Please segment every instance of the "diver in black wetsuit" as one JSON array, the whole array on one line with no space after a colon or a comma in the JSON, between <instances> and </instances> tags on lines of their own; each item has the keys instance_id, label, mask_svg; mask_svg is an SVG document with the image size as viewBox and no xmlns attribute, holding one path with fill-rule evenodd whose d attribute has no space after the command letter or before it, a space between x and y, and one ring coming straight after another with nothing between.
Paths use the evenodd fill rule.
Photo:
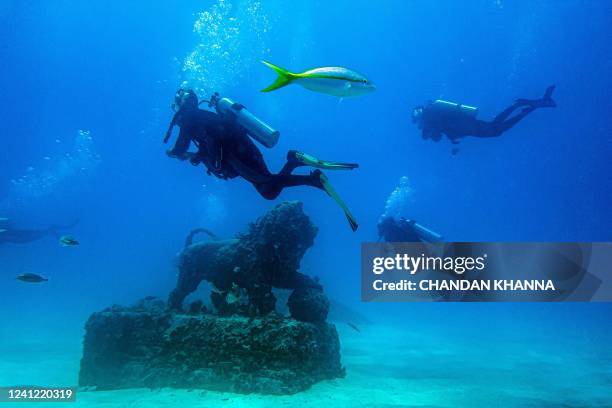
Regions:
<instances>
[{"instance_id":1,"label":"diver in black wetsuit","mask_svg":"<svg viewBox=\"0 0 612 408\"><path fill-rule=\"evenodd\" d=\"M388 215L383 215L380 219L377 226L378 230L379 238L384 240L386 242L439 242L443 241L443 237L419 224L414 220L409 220L402 217L398 218Z\"/></svg>"},{"instance_id":2,"label":"diver in black wetsuit","mask_svg":"<svg viewBox=\"0 0 612 408\"><path fill-rule=\"evenodd\" d=\"M167 151L168 156L182 160L189 160L196 166L202 163L206 166L208 173L223 179L235 178L239 176L250 182L264 198L271 200L276 198L284 188L296 186L311 186L327 192L343 209L352 229L357 230L357 223L348 209L333 189L324 173L317 168L308 175L293 175L292 171L301 166L309 166L327 169L352 169L358 167L358 164L326 162L300 152L292 150L287 153L287 162L278 174L271 173L265 164L262 154L243 127L230 117L206 110L200 109L197 96L193 90L179 89L176 94L174 108L176 112L166 135L165 142L169 139L172 129L176 125L180 127L178 139L173 148ZM199 148L196 153L187 152L192 142Z\"/></svg>"},{"instance_id":3,"label":"diver in black wetsuit","mask_svg":"<svg viewBox=\"0 0 612 408\"><path fill-rule=\"evenodd\" d=\"M547 88L543 98L534 100L518 99L511 105L489 122L476 119L477 109L472 107L437 100L427 105L415 107L412 114L413 122L417 123L422 132L423 139L441 140L443 134L447 136L453 144L457 144L461 138L468 136L484 138L500 136L504 132L508 130L537 108L556 107L556 104L552 98L552 94L555 89L554 85ZM511 116L518 108L522 108L520 112Z\"/></svg>"},{"instance_id":4,"label":"diver in black wetsuit","mask_svg":"<svg viewBox=\"0 0 612 408\"><path fill-rule=\"evenodd\" d=\"M405 251L406 247L395 248L395 244L400 243L410 243L411 250L418 254L433 254L434 248L430 248L427 244L441 243L444 239L442 236L419 224L415 221L400 217L385 214L379 219L378 228L379 241L387 242L389 246L385 247L385 252L390 256L395 256L391 253L400 253Z\"/></svg>"},{"instance_id":5,"label":"diver in black wetsuit","mask_svg":"<svg viewBox=\"0 0 612 408\"><path fill-rule=\"evenodd\" d=\"M55 225L45 229L17 229L12 227L7 219L0 218L0 244L10 243L13 244L24 244L36 241L45 237L61 233L60 231L74 227L78 222L63 226Z\"/></svg>"},{"instance_id":6,"label":"diver in black wetsuit","mask_svg":"<svg viewBox=\"0 0 612 408\"><path fill-rule=\"evenodd\" d=\"M385 216L380 219L377 226L378 230L379 238L384 240L386 242L421 242L421 239L419 235L414 229L410 222L402 217L398 220L390 216Z\"/></svg>"}]
</instances>

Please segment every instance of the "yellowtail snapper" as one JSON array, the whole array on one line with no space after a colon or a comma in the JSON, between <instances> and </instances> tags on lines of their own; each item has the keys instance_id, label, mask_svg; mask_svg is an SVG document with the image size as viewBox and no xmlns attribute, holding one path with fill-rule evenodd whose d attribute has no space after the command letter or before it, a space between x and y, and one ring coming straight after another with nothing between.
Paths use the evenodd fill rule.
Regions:
<instances>
[{"instance_id":1,"label":"yellowtail snapper","mask_svg":"<svg viewBox=\"0 0 612 408\"><path fill-rule=\"evenodd\" d=\"M301 73L293 73L277 66L266 61L261 61L267 66L274 70L278 76L274 83L261 91L264 92L269 92L283 87L290 84L295 83L303 87L312 91L340 97L360 96L375 91L375 86L367 78L360 74L347 68L341 67L323 67L311 69Z\"/></svg>"}]
</instances>

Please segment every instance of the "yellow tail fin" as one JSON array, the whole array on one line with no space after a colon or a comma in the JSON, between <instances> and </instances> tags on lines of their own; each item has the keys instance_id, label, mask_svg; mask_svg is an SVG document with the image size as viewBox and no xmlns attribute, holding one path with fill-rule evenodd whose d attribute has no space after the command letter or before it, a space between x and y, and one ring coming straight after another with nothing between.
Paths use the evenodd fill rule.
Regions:
<instances>
[{"instance_id":1,"label":"yellow tail fin","mask_svg":"<svg viewBox=\"0 0 612 408\"><path fill-rule=\"evenodd\" d=\"M269 62L266 61L262 61L264 64L272 69L276 72L278 76L274 82L266 88L261 90L261 92L269 92L283 87L291 83L291 81L297 77L296 74L294 74Z\"/></svg>"}]
</instances>

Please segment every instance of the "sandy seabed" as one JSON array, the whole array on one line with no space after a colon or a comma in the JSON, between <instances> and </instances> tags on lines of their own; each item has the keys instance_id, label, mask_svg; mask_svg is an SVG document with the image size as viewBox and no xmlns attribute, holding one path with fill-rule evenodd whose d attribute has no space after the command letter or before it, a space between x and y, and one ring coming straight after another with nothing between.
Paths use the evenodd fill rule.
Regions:
<instances>
[{"instance_id":1,"label":"sandy seabed","mask_svg":"<svg viewBox=\"0 0 612 408\"><path fill-rule=\"evenodd\" d=\"M166 388L157 390L133 389L114 391L78 391L76 403L52 403L53 407L284 407L363 407L380 408L403 407L534 407L564 406L569 407L612 407L612 353L607 345L610 339L575 343L538 337L531 338L506 336L503 340L476 338L448 338L434 332L428 333L410 331L406 327L369 325L361 327L360 334L344 324L338 324L342 347L342 360L348 371L345 378L322 382L304 392L289 396L244 395L200 390L182 390ZM81 348L80 339L69 340L34 338L26 342L15 338L0 340L0 385L33 384L45 386L74 386L77 382ZM2 403L2 407L41 406L41 403Z\"/></svg>"}]
</instances>

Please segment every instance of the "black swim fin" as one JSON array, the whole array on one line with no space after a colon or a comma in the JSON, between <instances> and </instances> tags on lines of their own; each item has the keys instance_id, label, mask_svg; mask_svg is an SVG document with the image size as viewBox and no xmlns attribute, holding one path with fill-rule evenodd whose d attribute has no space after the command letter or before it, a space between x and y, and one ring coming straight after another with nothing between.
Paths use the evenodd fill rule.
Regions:
<instances>
[{"instance_id":1,"label":"black swim fin","mask_svg":"<svg viewBox=\"0 0 612 408\"><path fill-rule=\"evenodd\" d=\"M552 95L556 87L555 85L552 85L547 88L543 97L541 100L541 106L538 107L557 107L556 102L552 99Z\"/></svg>"},{"instance_id":2,"label":"black swim fin","mask_svg":"<svg viewBox=\"0 0 612 408\"><path fill-rule=\"evenodd\" d=\"M359 167L359 165L355 163L348 163L334 162L321 160L315 157L299 151L292 150L288 152L287 157L288 161L293 161L296 165L301 166L308 166L322 169L331 170L351 170Z\"/></svg>"},{"instance_id":3,"label":"black swim fin","mask_svg":"<svg viewBox=\"0 0 612 408\"><path fill-rule=\"evenodd\" d=\"M357 231L358 227L357 221L351 213L347 206L337 193L335 191L331 185L327 177L324 173L317 169L311 173L313 177L317 178L320 182L322 187L326 192L343 210L348 221L352 231Z\"/></svg>"},{"instance_id":4,"label":"black swim fin","mask_svg":"<svg viewBox=\"0 0 612 408\"><path fill-rule=\"evenodd\" d=\"M552 95L555 89L555 85L550 85L546 90L542 98L533 100L527 99L517 99L517 103L523 105L528 105L533 108L553 108L557 106L555 101L552 99Z\"/></svg>"}]
</instances>

